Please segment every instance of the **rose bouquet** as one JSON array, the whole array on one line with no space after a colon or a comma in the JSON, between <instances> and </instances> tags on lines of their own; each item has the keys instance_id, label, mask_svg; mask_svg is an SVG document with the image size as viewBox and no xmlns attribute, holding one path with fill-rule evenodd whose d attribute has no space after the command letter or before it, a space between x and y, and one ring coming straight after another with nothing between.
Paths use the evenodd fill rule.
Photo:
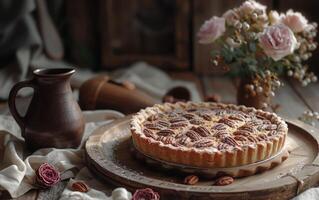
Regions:
<instances>
[{"instance_id":1,"label":"rose bouquet","mask_svg":"<svg viewBox=\"0 0 319 200\"><path fill-rule=\"evenodd\" d=\"M298 79L304 87L311 82L317 81L317 78L313 72L309 72L308 66L302 63L313 55L310 53L317 48L317 44L314 40L317 32L317 23L310 23L301 13L290 10L285 13L279 13L275 11L266 12L266 6L252 0L244 2L240 7L226 11L220 18L215 16L204 22L198 33L199 43L206 44L214 44L214 49L211 53L211 61L215 67L221 67L230 74L241 78L245 94L244 98L248 99L262 96L267 98L275 95L274 91L282 84L278 77L281 75L287 75ZM268 106L264 102L263 107Z\"/></svg>"}]
</instances>

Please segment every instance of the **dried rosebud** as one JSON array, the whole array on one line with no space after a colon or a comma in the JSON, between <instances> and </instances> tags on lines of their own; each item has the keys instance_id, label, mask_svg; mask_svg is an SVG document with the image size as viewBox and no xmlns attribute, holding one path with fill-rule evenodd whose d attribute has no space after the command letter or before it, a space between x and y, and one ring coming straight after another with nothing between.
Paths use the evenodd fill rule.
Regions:
<instances>
[{"instance_id":1,"label":"dried rosebud","mask_svg":"<svg viewBox=\"0 0 319 200\"><path fill-rule=\"evenodd\" d=\"M158 193L153 191L153 190L149 188L144 188L146 189L142 189L136 190L134 194L133 195L132 200L159 200L160 198L159 194Z\"/></svg>"},{"instance_id":2,"label":"dried rosebud","mask_svg":"<svg viewBox=\"0 0 319 200\"><path fill-rule=\"evenodd\" d=\"M47 163L44 163L37 169L36 174L36 180L37 184L41 187L47 188L52 186L56 184L60 181L60 174L58 170L53 166Z\"/></svg>"},{"instance_id":3,"label":"dried rosebud","mask_svg":"<svg viewBox=\"0 0 319 200\"><path fill-rule=\"evenodd\" d=\"M77 191L85 193L88 192L89 188L87 184L84 183L86 182L80 181L76 181L78 182L74 182L71 187L71 188L73 191Z\"/></svg>"}]
</instances>

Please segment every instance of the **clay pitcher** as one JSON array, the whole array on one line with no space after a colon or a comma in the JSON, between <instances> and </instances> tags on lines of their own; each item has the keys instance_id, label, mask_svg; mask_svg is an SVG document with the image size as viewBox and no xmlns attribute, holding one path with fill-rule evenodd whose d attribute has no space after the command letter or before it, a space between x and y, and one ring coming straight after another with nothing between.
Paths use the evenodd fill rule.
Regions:
<instances>
[{"instance_id":1,"label":"clay pitcher","mask_svg":"<svg viewBox=\"0 0 319 200\"><path fill-rule=\"evenodd\" d=\"M78 146L81 141L84 128L84 119L78 104L73 97L70 85L70 77L75 71L74 69L66 68L57 68L55 69L38 69L33 72L34 78L31 80L23 81L18 83L11 89L9 97L9 107L12 115L17 122L21 129L22 135L25 139L27 147L33 150L49 147L62 148L73 148ZM25 116L21 116L17 111L15 103L15 99L18 91L25 87L30 87L34 89L34 94Z\"/></svg>"}]
</instances>

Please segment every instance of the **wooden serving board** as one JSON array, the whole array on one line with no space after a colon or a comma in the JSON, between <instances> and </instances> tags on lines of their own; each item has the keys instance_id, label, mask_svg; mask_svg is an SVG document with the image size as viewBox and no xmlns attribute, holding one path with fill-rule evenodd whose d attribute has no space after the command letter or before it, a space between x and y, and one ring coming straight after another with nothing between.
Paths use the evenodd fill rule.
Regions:
<instances>
[{"instance_id":1,"label":"wooden serving board","mask_svg":"<svg viewBox=\"0 0 319 200\"><path fill-rule=\"evenodd\" d=\"M319 142L319 132L314 128L296 120L294 121L287 121L289 128L289 132L287 142L290 152L288 159L278 166L272 169L262 173L247 177L235 179L233 184L226 186L213 186L214 180L201 178L200 182L197 185L191 186L183 184L185 174L170 170L164 171L147 165L134 157L130 151L131 145L131 137L129 126L130 117L126 117L115 122L98 128L89 138L86 144L86 155L88 167L100 177L116 185L125 187L132 190L148 187L152 188L160 193L162 199L167 199L171 200L178 199L199 199L197 200L220 199L236 200L243 199L290 199L306 189L316 185L319 180L319 160L318 156Z\"/></svg>"}]
</instances>

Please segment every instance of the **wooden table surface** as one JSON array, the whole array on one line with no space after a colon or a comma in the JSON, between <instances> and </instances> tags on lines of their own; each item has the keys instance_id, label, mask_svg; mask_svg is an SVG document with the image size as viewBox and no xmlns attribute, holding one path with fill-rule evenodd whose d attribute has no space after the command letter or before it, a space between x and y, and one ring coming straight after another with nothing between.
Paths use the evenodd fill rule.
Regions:
<instances>
[{"instance_id":1,"label":"wooden table surface","mask_svg":"<svg viewBox=\"0 0 319 200\"><path fill-rule=\"evenodd\" d=\"M302 87L299 83L288 80L284 80L284 86L277 90L276 95L272 100L272 105L277 105L280 107L278 109L274 110L276 113L285 118L296 119L302 115L305 110L319 111L319 83L315 83L311 84L306 87ZM203 96L214 94L217 94L221 96L222 102L229 103L236 103L236 81L224 77L210 76L201 76L195 75L191 73L184 72L182 73L169 73L173 78L187 80L192 81L196 84L198 89ZM26 199L31 200L36 199L40 200L45 199L58 199L60 194L64 187L66 183L61 183L56 187L46 191L40 191L34 190L30 191L26 194L18 199ZM8 111L5 102L0 105L0 113L7 113ZM8 199L7 195L0 196L0 199ZM316 127L319 128L319 123L316 122Z\"/></svg>"}]
</instances>

